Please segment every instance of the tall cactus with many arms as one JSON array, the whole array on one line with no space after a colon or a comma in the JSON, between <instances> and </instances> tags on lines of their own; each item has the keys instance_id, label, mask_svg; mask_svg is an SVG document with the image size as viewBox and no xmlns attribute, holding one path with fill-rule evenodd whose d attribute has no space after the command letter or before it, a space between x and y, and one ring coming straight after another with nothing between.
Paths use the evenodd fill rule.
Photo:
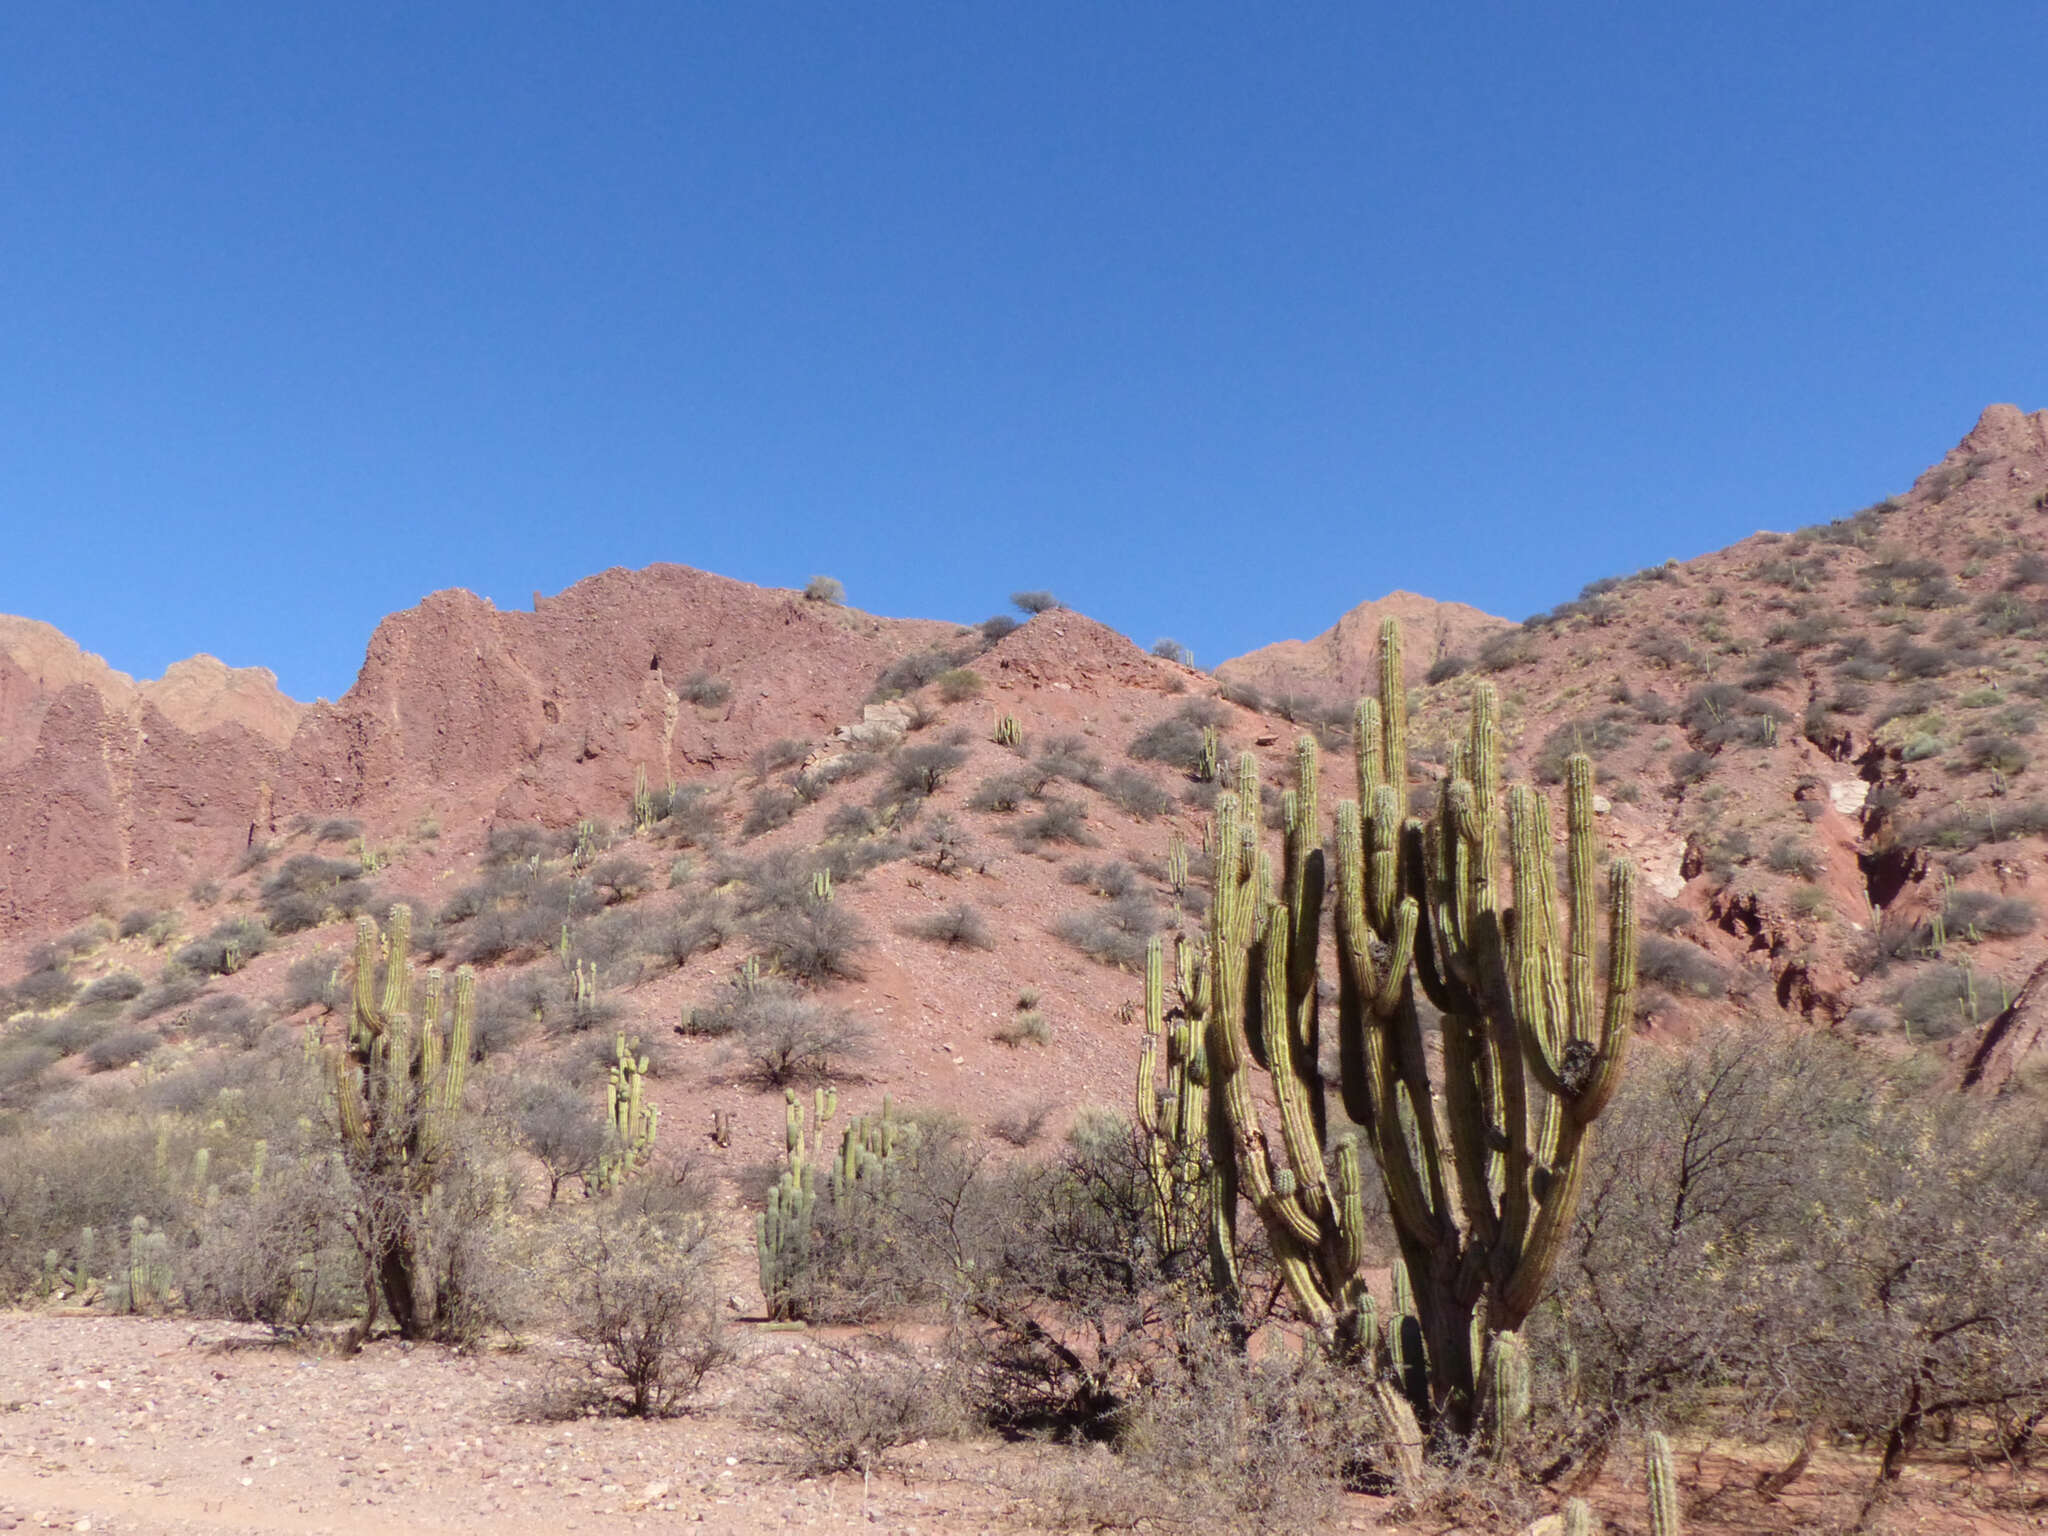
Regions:
<instances>
[{"instance_id":1,"label":"tall cactus with many arms","mask_svg":"<svg viewBox=\"0 0 2048 1536\"><path fill-rule=\"evenodd\" d=\"M1484 1355L1472 1339L1517 1330L1543 1291L1575 1208L1590 1126L1615 1092L1631 1023L1635 954L1632 866L1622 859L1611 865L1606 998L1597 998L1595 858L1591 762L1575 754L1567 770L1568 930L1559 932L1548 804L1526 785L1502 791L1496 697L1488 684L1475 689L1469 734L1439 785L1435 815L1412 819L1407 808L1406 699L1397 624L1382 627L1378 698L1361 703L1357 718L1358 799L1336 807L1337 1025L1342 1105L1376 1159L1420 1327L1428 1373L1417 1406L1434 1437L1462 1437L1482 1428ZM1362 1344L1364 1235L1357 1139L1338 1139L1331 1175L1316 956L1327 883L1315 743L1298 744L1296 786L1283 800L1286 834L1278 889L1260 843L1257 764L1241 759L1238 793L1219 796L1209 936L1208 1066L1231 1127L1236 1171L1267 1232L1297 1310L1320 1331L1351 1348ZM1441 1080L1431 1082L1417 989L1441 1015ZM1246 1065L1268 1073L1281 1139L1274 1149Z\"/></svg>"},{"instance_id":2,"label":"tall cactus with many arms","mask_svg":"<svg viewBox=\"0 0 2048 1536\"><path fill-rule=\"evenodd\" d=\"M366 1316L360 1328L366 1335L380 1294L403 1338L420 1338L432 1329L437 1298L435 1282L424 1264L426 1208L440 1180L466 1080L471 1050L475 993L474 974L466 965L456 971L452 1017L443 1036L443 972L433 968L424 973L417 1030L414 1023L409 908L398 904L391 910L387 935L381 940L375 920L367 916L357 919L352 1006L346 1043L330 1049L328 1061L342 1141L343 1164L358 1192L354 1235L366 1265ZM383 951L382 986L378 987L379 951Z\"/></svg>"}]
</instances>

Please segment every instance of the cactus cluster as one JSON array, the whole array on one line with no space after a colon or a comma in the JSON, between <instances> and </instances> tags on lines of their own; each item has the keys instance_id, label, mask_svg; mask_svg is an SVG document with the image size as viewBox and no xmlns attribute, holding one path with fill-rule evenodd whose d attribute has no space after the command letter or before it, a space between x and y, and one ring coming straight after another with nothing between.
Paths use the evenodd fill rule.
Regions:
<instances>
[{"instance_id":1,"label":"cactus cluster","mask_svg":"<svg viewBox=\"0 0 2048 1536\"><path fill-rule=\"evenodd\" d=\"M108 1289L107 1300L113 1311L128 1313L152 1312L168 1303L174 1286L168 1237L160 1228L153 1227L145 1216L132 1217L127 1261L115 1271Z\"/></svg>"},{"instance_id":2,"label":"cactus cluster","mask_svg":"<svg viewBox=\"0 0 2048 1536\"><path fill-rule=\"evenodd\" d=\"M1015 715L1007 714L1000 716L994 729L993 740L998 745L1015 749L1021 749L1023 742L1023 731Z\"/></svg>"},{"instance_id":3,"label":"cactus cluster","mask_svg":"<svg viewBox=\"0 0 2048 1536\"><path fill-rule=\"evenodd\" d=\"M607 1118L609 1147L600 1156L596 1175L598 1191L608 1193L614 1191L651 1156L658 1129L659 1110L645 1095L644 1086L649 1066L648 1058L638 1053L639 1042L619 1033L615 1038L615 1059L607 1081Z\"/></svg>"},{"instance_id":4,"label":"cactus cluster","mask_svg":"<svg viewBox=\"0 0 2048 1536\"><path fill-rule=\"evenodd\" d=\"M837 1113L836 1088L822 1087L816 1090L808 1119L803 1099L792 1089L786 1090L786 1163L756 1223L757 1255L762 1291L770 1319L784 1321L800 1317L814 1262L814 1226L820 1186L835 1209L883 1188L896 1158L914 1154L920 1138L916 1123L897 1117L887 1096L878 1112L856 1118L843 1129L836 1155L825 1165L812 1155L823 1152L824 1129Z\"/></svg>"},{"instance_id":5,"label":"cactus cluster","mask_svg":"<svg viewBox=\"0 0 2048 1536\"><path fill-rule=\"evenodd\" d=\"M1220 1105L1237 1181L1263 1224L1297 1311L1338 1347L1360 1351L1375 1335L1364 1277L1361 1140L1378 1165L1409 1290L1420 1358L1394 1360L1431 1441L1484 1432L1489 1413L1526 1400L1526 1385L1495 1393L1487 1369L1527 1370L1519 1346L1493 1342L1517 1330L1543 1291L1575 1208L1590 1127L1616 1090L1632 1018L1635 952L1632 866L1620 859L1610 866L1605 993L1597 973L1597 861L1590 760L1574 754L1567 768L1568 922L1559 922L1549 805L1529 786L1502 787L1497 699L1489 683L1475 686L1469 730L1437 786L1433 815L1409 815L1405 692L1397 624L1382 628L1378 699L1361 702L1356 721L1357 798L1335 808L1335 872L1326 867L1316 742L1297 744L1295 785L1280 802L1286 838L1277 880L1260 838L1258 763L1240 758L1237 790L1217 798L1214 881L1201 976L1182 1001L1203 1030L1213 1121ZM1333 1136L1321 1061L1323 1026L1317 948L1334 886L1341 1106L1358 1132ZM1434 1082L1418 998L1440 1013L1440 1068ZM1405 1351L1409 1328L1388 1329L1388 1350ZM1276 1147L1261 1100L1269 1098L1280 1122ZM1217 1202L1220 1219L1233 1218L1236 1198ZM1255 1095L1253 1066L1270 1087Z\"/></svg>"},{"instance_id":6,"label":"cactus cluster","mask_svg":"<svg viewBox=\"0 0 2048 1536\"><path fill-rule=\"evenodd\" d=\"M410 958L410 909L400 904L392 908L385 935L370 917L359 917L355 935L353 999L346 1042L328 1052L329 1075L341 1135L344 1168L363 1195L354 1234L376 1286L404 1338L419 1337L432 1324L435 1284L422 1261L426 1207L433 1199L468 1075L475 1004L475 975L466 965L455 972L452 1014L444 1023L444 978L440 969L427 969L417 990Z\"/></svg>"}]
</instances>

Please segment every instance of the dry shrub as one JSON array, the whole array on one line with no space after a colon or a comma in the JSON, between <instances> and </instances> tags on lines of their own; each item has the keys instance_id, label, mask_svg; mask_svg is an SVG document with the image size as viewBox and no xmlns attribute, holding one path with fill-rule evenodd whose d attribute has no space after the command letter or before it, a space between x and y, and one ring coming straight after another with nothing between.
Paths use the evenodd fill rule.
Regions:
<instances>
[{"instance_id":1,"label":"dry shrub","mask_svg":"<svg viewBox=\"0 0 2048 1536\"><path fill-rule=\"evenodd\" d=\"M773 1390L764 1413L765 1426L786 1438L782 1456L797 1476L818 1476L843 1471L871 1472L884 1463L890 1451L919 1441L951 1437L964 1431L968 1422L959 1372L948 1356L926 1362L904 1343L881 1335L863 1335L844 1344L815 1344Z\"/></svg>"},{"instance_id":2,"label":"dry shrub","mask_svg":"<svg viewBox=\"0 0 2048 1536\"><path fill-rule=\"evenodd\" d=\"M908 931L915 936L950 947L962 947L979 950L993 950L996 946L996 940L981 909L964 901L911 923Z\"/></svg>"},{"instance_id":3,"label":"dry shrub","mask_svg":"<svg viewBox=\"0 0 2048 1536\"><path fill-rule=\"evenodd\" d=\"M1376 1443L1376 1420L1362 1374L1329 1367L1314 1352L1292 1359L1284 1348L1251 1360L1218 1337L1195 1343L1161 1370L1147 1391L1127 1404L1113 1438L1052 1463L1040 1498L1062 1527L1097 1529L1164 1529L1258 1533L1309 1529L1322 1523L1345 1486L1383 1488L1386 1460Z\"/></svg>"},{"instance_id":4,"label":"dry shrub","mask_svg":"<svg viewBox=\"0 0 2048 1536\"><path fill-rule=\"evenodd\" d=\"M681 1411L713 1372L734 1357L722 1326L706 1225L700 1213L686 1210L654 1214L611 1202L597 1202L573 1229L573 1239L558 1256L556 1292L568 1315L572 1337L581 1345L577 1379L564 1395L563 1409L605 1407L631 1417L660 1417Z\"/></svg>"},{"instance_id":5,"label":"dry shrub","mask_svg":"<svg viewBox=\"0 0 2048 1536\"><path fill-rule=\"evenodd\" d=\"M262 1324L280 1333L300 1330L315 1322L355 1316L363 1300L358 1260L341 1223L341 1210L327 1160L295 1153L272 1160L256 1188L245 1187L218 1200L198 1230L196 1244L180 1258L186 1305L196 1313Z\"/></svg>"}]
</instances>

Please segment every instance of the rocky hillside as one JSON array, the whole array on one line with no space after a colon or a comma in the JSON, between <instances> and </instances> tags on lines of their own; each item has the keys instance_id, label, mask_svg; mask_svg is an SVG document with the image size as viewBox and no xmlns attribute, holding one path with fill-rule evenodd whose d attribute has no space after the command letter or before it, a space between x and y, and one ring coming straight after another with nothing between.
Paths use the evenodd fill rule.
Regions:
<instances>
[{"instance_id":1,"label":"rocky hillside","mask_svg":"<svg viewBox=\"0 0 2048 1536\"><path fill-rule=\"evenodd\" d=\"M1902 495L1833 522L1786 533L1764 533L1692 561L1591 581L1576 600L1521 625L1478 631L1454 652L1428 645L1434 677L1417 691L1417 727L1439 755L1462 719L1473 680L1488 678L1503 696L1514 767L1541 782L1555 782L1565 755L1582 744L1599 759L1615 844L1638 857L1659 900L1646 961L1648 1012L1669 1029L1723 1011L1787 1013L1869 1038L1941 1040L1972 1077L2002 1082L2048 1022L2039 904L2048 891L2041 721L2048 690L2048 415L1994 405L1957 447ZM1319 640L1321 671L1303 664L1292 684L1311 695L1356 688L1360 643L1334 644L1344 625Z\"/></svg>"},{"instance_id":2,"label":"rocky hillside","mask_svg":"<svg viewBox=\"0 0 2048 1536\"><path fill-rule=\"evenodd\" d=\"M1263 755L1276 785L1301 729L1345 752L1341 698L1363 681L1384 609L1407 623L1419 796L1482 677L1500 689L1516 768L1546 782L1579 744L1598 755L1611 845L1637 856L1648 877L1642 1013L1649 1031L1677 1039L1718 1017L1747 1014L1849 1032L1886 1051L1937 1040L1961 1075L1996 1085L2025 1070L2048 1009L2038 902L2048 871L2037 721L2048 695L2048 418L1999 407L1904 496L1820 527L1755 537L1697 561L1591 582L1580 599L1520 626L1397 593L1319 637L1198 674L1065 610L977 627L882 618L673 566L606 572L520 613L449 591L381 624L351 692L333 704L294 706L266 678L196 663L136 685L40 625L0 627L0 1115L56 1116L201 1079L245 1053L293 1053L307 1025L329 1030L353 914L410 902L428 958L481 970L487 1046L525 1075L600 1088L615 1030L647 1043L667 1124L697 1146L716 1109L735 1116L736 1138L706 1153L741 1172L780 1144L781 1109L716 1027L744 961L791 976L844 1035L831 1066L855 1105L882 1096L956 1109L984 1131L1028 1142L1080 1102L1122 1103L1138 1044L1127 1018L1143 943L1189 901L1165 855L1175 832L1198 854L1214 786L1194 774L1206 730Z\"/></svg>"}]
</instances>

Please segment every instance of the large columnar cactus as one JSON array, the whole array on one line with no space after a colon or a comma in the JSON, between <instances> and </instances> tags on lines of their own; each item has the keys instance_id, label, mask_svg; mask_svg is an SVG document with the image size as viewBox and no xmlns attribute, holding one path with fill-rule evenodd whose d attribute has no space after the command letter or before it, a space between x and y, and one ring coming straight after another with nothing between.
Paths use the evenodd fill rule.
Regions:
<instances>
[{"instance_id":1,"label":"large columnar cactus","mask_svg":"<svg viewBox=\"0 0 2048 1536\"><path fill-rule=\"evenodd\" d=\"M1596 971L1596 857L1591 762L1575 754L1567 769L1568 924L1558 920L1549 805L1529 786L1502 789L1497 704L1490 684L1475 687L1469 733L1439 783L1432 816L1410 817L1399 628L1382 628L1379 695L1357 711L1357 797L1335 808L1335 875L1325 865L1315 741L1298 743L1296 785L1282 800L1285 846L1277 880L1260 843L1257 763L1240 759L1238 792L1219 795L1208 947L1207 1057L1213 1093L1228 1110L1237 1172L1303 1318L1343 1348L1365 1345L1361 1140L1380 1170L1427 1367L1409 1391L1434 1443L1482 1430L1484 1357L1519 1358L1484 1341L1520 1328L1551 1275L1577 1199L1589 1128L1615 1091L1630 1029L1636 953L1631 865L1611 865L1604 997ZM1326 893L1335 885L1336 1027L1343 1112L1360 1131L1333 1136L1321 1062L1323 1027L1317 952ZM1440 1069L1433 1083L1420 998L1439 1014ZM1266 1072L1280 1140L1272 1143L1250 1065Z\"/></svg>"},{"instance_id":2,"label":"large columnar cactus","mask_svg":"<svg viewBox=\"0 0 2048 1536\"><path fill-rule=\"evenodd\" d=\"M419 1338L432 1329L437 1300L435 1280L421 1260L427 1240L426 1212L442 1175L470 1061L475 988L473 972L466 966L456 971L452 1015L443 1033L443 973L427 969L416 1000L409 950L411 911L402 904L391 910L387 934L381 938L373 918L357 919L352 1006L346 1043L329 1051L329 1069L341 1134L343 1162L356 1192L352 1231L365 1260L367 1312L373 1314L379 1293L402 1337Z\"/></svg>"}]
</instances>

